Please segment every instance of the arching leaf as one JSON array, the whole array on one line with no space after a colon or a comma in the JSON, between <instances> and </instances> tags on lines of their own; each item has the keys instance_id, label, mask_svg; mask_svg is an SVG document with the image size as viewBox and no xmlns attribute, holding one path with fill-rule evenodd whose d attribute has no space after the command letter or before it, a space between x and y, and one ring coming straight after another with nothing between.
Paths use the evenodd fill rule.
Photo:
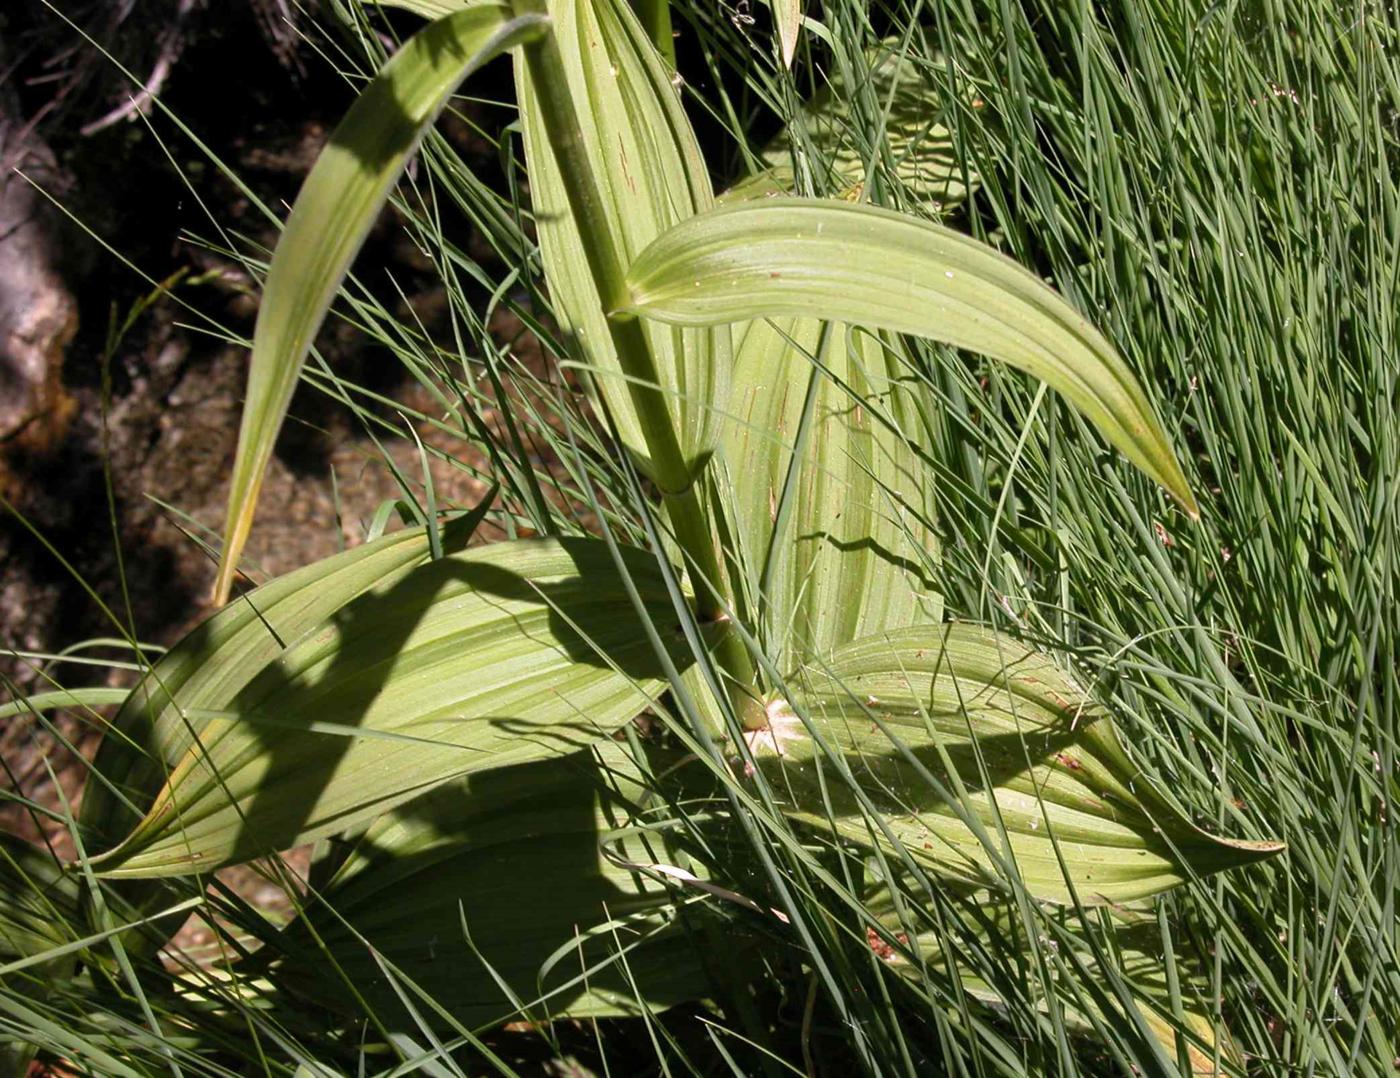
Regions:
<instances>
[{"instance_id":1,"label":"arching leaf","mask_svg":"<svg viewBox=\"0 0 1400 1078\"><path fill-rule=\"evenodd\" d=\"M70 690L59 689L31 694L0 705L0 719L64 709L77 711L122 703L127 695L126 690L103 687L81 687Z\"/></svg>"},{"instance_id":2,"label":"arching leaf","mask_svg":"<svg viewBox=\"0 0 1400 1078\"><path fill-rule=\"evenodd\" d=\"M715 477L732 520L734 564L745 578L741 589L752 601L779 667L871 633L941 620L942 603L931 578L940 554L926 462L919 456L922 396L910 382L900 340L832 323L821 359L822 322L815 318L759 319L736 329L728 413ZM870 89L882 107L889 105L885 135L903 189L940 213L964 197L948 130L935 122L939 102L925 74L887 42L868 56ZM719 197L723 203L792 192L794 153L801 147L814 167L830 167L833 184L857 191L865 179L866 161L853 135L850 94L838 72L763 152L769 170ZM802 451L794 472L793 452L800 441ZM773 541L781 514L781 541Z\"/></svg>"},{"instance_id":3,"label":"arching leaf","mask_svg":"<svg viewBox=\"0 0 1400 1078\"><path fill-rule=\"evenodd\" d=\"M99 746L79 809L79 823L89 855L106 852L123 840L154 804L172 770L208 728L210 712L217 714L291 643L332 619L341 608L377 585L390 588L431 559L431 545L424 529L398 532L287 573L244 595L209 619L167 652L117 710ZM168 905L188 892L184 881L167 879L115 880L107 887L133 909L148 911ZM489 494L475 511L442 526L442 544L448 551L464 546L492 499ZM159 934L176 932L180 922L165 919L123 945L153 952L166 941ZM180 709L168 706L172 699L182 702Z\"/></svg>"},{"instance_id":4,"label":"arching leaf","mask_svg":"<svg viewBox=\"0 0 1400 1078\"><path fill-rule=\"evenodd\" d=\"M149 675L126 698L100 744L78 817L90 853L103 852L117 843L151 807L168 774L208 725L203 711L223 708L291 643L333 618L337 611L375 586L394 587L412 570L430 561L430 543L422 528L397 533L319 561L272 580L211 617L164 655ZM446 525L442 541L448 549L462 545L469 534L470 519ZM185 713L169 704L178 699Z\"/></svg>"},{"instance_id":5,"label":"arching leaf","mask_svg":"<svg viewBox=\"0 0 1400 1078\"><path fill-rule=\"evenodd\" d=\"M673 324L699 326L769 317L814 317L929 337L1002 360L1046 381L1091 420L1108 439L1195 515L1197 508L1163 429L1140 385L1110 343L1083 317L1033 275L990 248L949 229L880 208L834 200L770 199L725 206L678 224L652 244L631 266L626 311Z\"/></svg>"},{"instance_id":6,"label":"arching leaf","mask_svg":"<svg viewBox=\"0 0 1400 1078\"><path fill-rule=\"evenodd\" d=\"M400 8L429 19L436 19L445 17L481 3L483 0L370 0L379 6Z\"/></svg>"}]
</instances>

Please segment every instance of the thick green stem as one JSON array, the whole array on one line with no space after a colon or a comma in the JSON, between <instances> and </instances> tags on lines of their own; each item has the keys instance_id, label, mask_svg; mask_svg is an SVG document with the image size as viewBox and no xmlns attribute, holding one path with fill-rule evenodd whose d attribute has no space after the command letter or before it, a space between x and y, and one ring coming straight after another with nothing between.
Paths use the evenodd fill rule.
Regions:
<instances>
[{"instance_id":1,"label":"thick green stem","mask_svg":"<svg viewBox=\"0 0 1400 1078\"><path fill-rule=\"evenodd\" d=\"M612 344L627 380L632 403L647 446L654 479L661 489L674 535L687 562L695 592L696 616L704 623L716 623L725 616L725 582L710 522L702 507L676 433L653 354L642 323L634 318L612 318L610 312L626 305L626 265L594 175L556 38L549 32L521 49L552 148L561 165L559 172L569 206L583 239L584 252L606 314ZM715 657L731 684L731 696L747 729L761 728L767 720L756 694L756 675L750 656L734 632L726 631L715 648ZM516 0L517 13L548 13L544 0Z\"/></svg>"}]
</instances>

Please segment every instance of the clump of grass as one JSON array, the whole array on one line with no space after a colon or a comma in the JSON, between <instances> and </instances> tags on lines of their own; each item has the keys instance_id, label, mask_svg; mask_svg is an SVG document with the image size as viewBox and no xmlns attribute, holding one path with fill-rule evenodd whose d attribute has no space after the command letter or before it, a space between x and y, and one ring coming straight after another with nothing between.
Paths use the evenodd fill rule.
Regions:
<instances>
[{"instance_id":1,"label":"clump of grass","mask_svg":"<svg viewBox=\"0 0 1400 1078\"><path fill-rule=\"evenodd\" d=\"M1077 418L1017 378L929 353L927 374L944 392L952 418L939 452L949 603L966 616L991 616L1073 646L1121 709L1142 755L1189 808L1225 831L1254 825L1289 842L1286 858L1177 891L1164 901L1164 943L1204 957L1213 1009L1259 1072L1387 1073L1397 1055L1397 981L1396 636L1388 605L1397 583L1396 307L1397 197L1396 25L1391 15L1300 2L1198 11L1160 4L1072 10L1053 4L944 9L912 37L943 90L960 156L982 181L969 195L967 226L1041 271L1101 322L1148 380L1191 451L1188 472L1202 502L1202 522L1192 525L1098 453ZM918 20L912 8L883 8L897 28Z\"/></svg>"}]
</instances>

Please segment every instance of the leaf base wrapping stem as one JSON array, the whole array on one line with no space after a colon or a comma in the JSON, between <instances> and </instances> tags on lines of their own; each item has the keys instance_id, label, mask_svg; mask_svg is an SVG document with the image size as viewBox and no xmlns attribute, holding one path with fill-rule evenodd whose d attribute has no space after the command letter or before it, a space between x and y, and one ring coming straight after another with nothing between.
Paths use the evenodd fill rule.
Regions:
<instances>
[{"instance_id":1,"label":"leaf base wrapping stem","mask_svg":"<svg viewBox=\"0 0 1400 1078\"><path fill-rule=\"evenodd\" d=\"M611 340L628 379L629 391L648 449L656 480L666 495L665 502L674 533L689 568L696 596L695 607L701 622L716 622L727 616L722 588L724 584L712 530L695 492L693 478L682 453L647 338L637 318L608 318ZM607 312L621 306L626 296L626 270L591 168L559 48L553 34L547 34L521 49L530 78L538 93L546 131L559 160L570 162L561 172L566 196L585 242L587 260ZM747 730L763 725L763 711L757 698L755 668L742 642L734 633L723 633L714 655L729 681L732 700ZM516 0L519 14L544 12L543 0Z\"/></svg>"}]
</instances>

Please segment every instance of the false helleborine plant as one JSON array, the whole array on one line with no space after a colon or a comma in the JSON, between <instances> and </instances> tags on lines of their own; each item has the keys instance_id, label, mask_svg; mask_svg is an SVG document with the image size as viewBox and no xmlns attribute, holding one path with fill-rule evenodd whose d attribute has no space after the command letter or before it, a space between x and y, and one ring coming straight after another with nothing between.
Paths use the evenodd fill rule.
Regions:
<instances>
[{"instance_id":1,"label":"false helleborine plant","mask_svg":"<svg viewBox=\"0 0 1400 1078\"><path fill-rule=\"evenodd\" d=\"M228 599L268 459L306 355L359 247L424 133L460 82L495 56L512 55L539 251L555 315L621 448L660 495L652 550L632 549L603 534L466 545L491 499L463 518L390 535L287 575L237 598L159 661L120 709L81 809L89 868L107 881L187 876L316 841L315 899L283 933L281 953L334 953L342 982L313 962L286 964L281 983L333 1005L385 981L417 984L449 1023L625 1012L713 994L683 914L707 903L783 932L796 912L757 904L650 823L669 782L696 770L725 792L707 810L770 842L752 821L779 820L805 839L787 850L822 875L822 848L866 851L866 921L853 930L900 970L946 961L909 918L923 887L958 889L1015 918L1014 895L1122 919L1125 962L1146 970L1134 982L1150 997L1153 961L1131 943L1133 903L1187 880L1270 856L1281 847L1208 835L1146 781L1121 747L1112 718L1050 657L1004 635L942 618L929 479L917 446L934 401L912 372L905 336L923 336L1001 360L1044 380L1193 515L1194 500L1148 398L1107 339L1036 277L961 233L860 201L776 195L782 175L717 200L664 60L623 0L519 0L514 4L395 0L433 20L399 50L355 102L305 183L272 261L257 327L217 592ZM665 698L696 720L671 734L689 752L653 765L632 721ZM1210 1026L1185 1008L1195 1051L1211 1058ZM1169 1045L1176 1029L1148 999L1144 1010ZM138 909L158 885L120 884Z\"/></svg>"}]
</instances>

